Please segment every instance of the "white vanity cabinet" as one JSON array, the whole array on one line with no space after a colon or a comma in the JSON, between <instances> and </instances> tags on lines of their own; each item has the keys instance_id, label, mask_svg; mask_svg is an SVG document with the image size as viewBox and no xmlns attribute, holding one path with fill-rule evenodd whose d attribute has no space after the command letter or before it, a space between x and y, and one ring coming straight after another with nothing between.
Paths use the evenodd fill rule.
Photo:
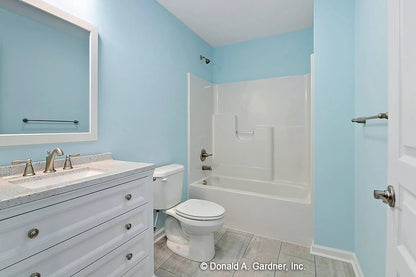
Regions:
<instances>
[{"instance_id":1,"label":"white vanity cabinet","mask_svg":"<svg viewBox=\"0 0 416 277\"><path fill-rule=\"evenodd\" d=\"M149 170L139 173L123 174L120 178L116 174L91 183L87 186L49 197L0 210L0 276L22 276L33 277L56 276L153 276L153 234L152 223L153 219L152 186L153 166Z\"/></svg>"}]
</instances>

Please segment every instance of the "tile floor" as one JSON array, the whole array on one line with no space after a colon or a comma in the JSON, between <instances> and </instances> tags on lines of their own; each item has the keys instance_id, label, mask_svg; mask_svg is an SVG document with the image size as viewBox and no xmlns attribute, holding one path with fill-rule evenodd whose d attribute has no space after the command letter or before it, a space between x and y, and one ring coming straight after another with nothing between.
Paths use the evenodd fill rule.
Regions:
<instances>
[{"instance_id":1,"label":"tile floor","mask_svg":"<svg viewBox=\"0 0 416 277\"><path fill-rule=\"evenodd\" d=\"M312 276L323 277L355 277L351 264L316 256L310 254L308 248L239 231L231 229L223 228L215 233L216 251L216 255L212 262L219 263L224 263L239 262L240 266L244 262L250 270L243 270L213 271L200 269L200 263L185 259L175 254L166 247L166 238L161 239L154 245L155 255L155 275L158 277L197 277L201 276L230 277L281 277L285 276L306 277ZM291 262L304 265L304 270L300 271L255 271L250 268L254 261L261 263L275 263L286 264L290 267Z\"/></svg>"}]
</instances>

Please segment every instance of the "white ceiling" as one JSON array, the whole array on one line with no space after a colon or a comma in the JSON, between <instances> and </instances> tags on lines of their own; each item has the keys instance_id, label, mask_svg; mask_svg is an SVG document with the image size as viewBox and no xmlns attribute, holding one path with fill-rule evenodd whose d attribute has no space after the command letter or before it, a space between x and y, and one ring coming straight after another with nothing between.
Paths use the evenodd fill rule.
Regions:
<instances>
[{"instance_id":1,"label":"white ceiling","mask_svg":"<svg viewBox=\"0 0 416 277\"><path fill-rule=\"evenodd\" d=\"M231 44L275 35L313 27L312 26L313 18L313 0L156 0L162 5L207 42L214 47L222 46Z\"/></svg>"}]
</instances>

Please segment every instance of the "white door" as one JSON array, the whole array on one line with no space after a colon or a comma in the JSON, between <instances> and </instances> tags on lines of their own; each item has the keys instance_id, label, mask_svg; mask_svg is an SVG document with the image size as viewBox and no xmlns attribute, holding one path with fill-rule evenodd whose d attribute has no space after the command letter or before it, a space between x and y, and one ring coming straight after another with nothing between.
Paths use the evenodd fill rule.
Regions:
<instances>
[{"instance_id":1,"label":"white door","mask_svg":"<svg viewBox=\"0 0 416 277\"><path fill-rule=\"evenodd\" d=\"M388 0L388 12L389 74L389 96L388 159L388 182L395 188L395 206L387 210L387 238L386 277L395 276L407 277L416 276L416 0Z\"/></svg>"}]
</instances>

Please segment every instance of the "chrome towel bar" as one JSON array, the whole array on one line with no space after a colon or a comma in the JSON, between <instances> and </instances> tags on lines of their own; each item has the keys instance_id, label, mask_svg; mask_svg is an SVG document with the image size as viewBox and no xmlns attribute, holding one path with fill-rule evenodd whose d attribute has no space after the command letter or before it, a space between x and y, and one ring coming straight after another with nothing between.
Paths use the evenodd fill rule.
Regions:
<instances>
[{"instance_id":1,"label":"chrome towel bar","mask_svg":"<svg viewBox=\"0 0 416 277\"><path fill-rule=\"evenodd\" d=\"M366 121L372 119L388 119L388 112L384 113L380 113L376 115L367 117L360 117L352 119L351 121L355 123L359 123L366 124Z\"/></svg>"},{"instance_id":2,"label":"chrome towel bar","mask_svg":"<svg viewBox=\"0 0 416 277\"><path fill-rule=\"evenodd\" d=\"M80 122L77 120L38 120L23 118L23 120L21 120L25 123L30 122L46 122L63 123L72 123L77 124Z\"/></svg>"}]
</instances>

